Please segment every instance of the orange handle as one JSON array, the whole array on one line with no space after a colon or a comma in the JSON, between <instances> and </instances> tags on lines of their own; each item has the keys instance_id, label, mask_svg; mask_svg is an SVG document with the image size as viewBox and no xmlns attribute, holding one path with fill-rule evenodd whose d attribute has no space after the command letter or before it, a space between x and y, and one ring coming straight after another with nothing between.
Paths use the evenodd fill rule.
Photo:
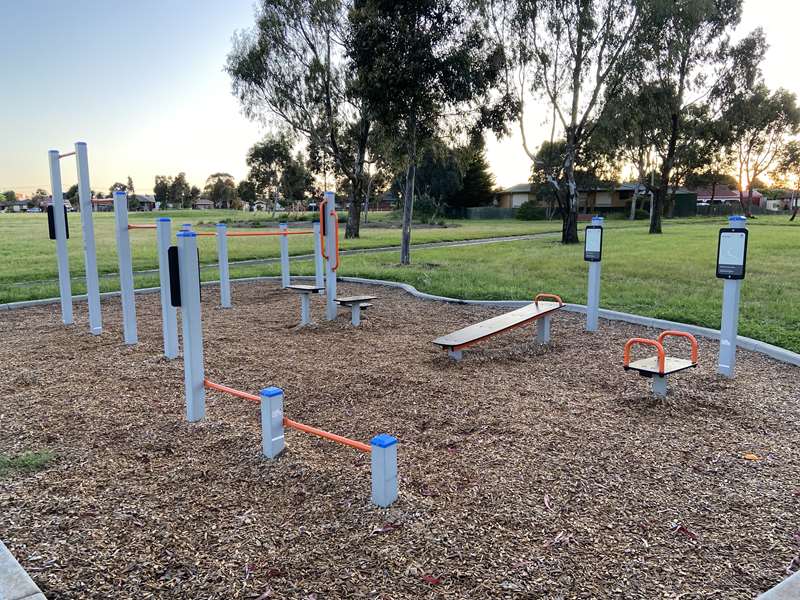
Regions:
<instances>
[{"instance_id":1,"label":"orange handle","mask_svg":"<svg viewBox=\"0 0 800 600\"><path fill-rule=\"evenodd\" d=\"M534 299L534 303L538 303L539 299L550 298L556 300L559 304L563 306L563 302L560 296L554 294L544 293L538 293Z\"/></svg>"},{"instance_id":2,"label":"orange handle","mask_svg":"<svg viewBox=\"0 0 800 600\"><path fill-rule=\"evenodd\" d=\"M692 335L685 332L669 330L661 333L658 337L658 342L663 345L665 337L683 337L689 339L691 344L691 357L692 363L696 364L698 359L698 344L696 338Z\"/></svg>"},{"instance_id":3,"label":"orange handle","mask_svg":"<svg viewBox=\"0 0 800 600\"><path fill-rule=\"evenodd\" d=\"M665 354L663 346L659 341L643 338L632 338L627 341L624 348L624 354L623 358L625 368L630 364L630 351L632 347L637 344L653 346L658 350L658 361L659 373L663 375L665 368Z\"/></svg>"},{"instance_id":4,"label":"orange handle","mask_svg":"<svg viewBox=\"0 0 800 600\"><path fill-rule=\"evenodd\" d=\"M337 271L339 264L339 224L338 217L334 209L330 214L334 217L334 221L335 225L334 230L335 240L335 244L336 260L335 264L332 268L332 271Z\"/></svg>"}]
</instances>

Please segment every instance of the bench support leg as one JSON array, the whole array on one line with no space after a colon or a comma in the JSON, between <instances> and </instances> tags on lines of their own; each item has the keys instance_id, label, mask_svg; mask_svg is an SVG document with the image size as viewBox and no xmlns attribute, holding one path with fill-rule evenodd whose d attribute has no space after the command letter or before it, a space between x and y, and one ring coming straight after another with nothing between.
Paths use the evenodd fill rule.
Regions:
<instances>
[{"instance_id":1,"label":"bench support leg","mask_svg":"<svg viewBox=\"0 0 800 600\"><path fill-rule=\"evenodd\" d=\"M453 360L457 362L462 360L463 356L463 354L462 350L457 350L449 349L448 352L448 356Z\"/></svg>"},{"instance_id":2,"label":"bench support leg","mask_svg":"<svg viewBox=\"0 0 800 600\"><path fill-rule=\"evenodd\" d=\"M301 294L301 326L307 325L311 323L310 314L310 294L305 294Z\"/></svg>"},{"instance_id":3,"label":"bench support leg","mask_svg":"<svg viewBox=\"0 0 800 600\"><path fill-rule=\"evenodd\" d=\"M351 308L351 322L353 326L359 326L361 322L361 306L355 303Z\"/></svg>"},{"instance_id":4,"label":"bench support leg","mask_svg":"<svg viewBox=\"0 0 800 600\"><path fill-rule=\"evenodd\" d=\"M662 398L666 397L667 393L667 381L665 376L653 375L652 378L652 391L655 396Z\"/></svg>"},{"instance_id":5,"label":"bench support leg","mask_svg":"<svg viewBox=\"0 0 800 600\"><path fill-rule=\"evenodd\" d=\"M543 345L549 344L550 340L550 322L551 318L549 316L545 316L537 320L536 333L537 343Z\"/></svg>"}]
</instances>

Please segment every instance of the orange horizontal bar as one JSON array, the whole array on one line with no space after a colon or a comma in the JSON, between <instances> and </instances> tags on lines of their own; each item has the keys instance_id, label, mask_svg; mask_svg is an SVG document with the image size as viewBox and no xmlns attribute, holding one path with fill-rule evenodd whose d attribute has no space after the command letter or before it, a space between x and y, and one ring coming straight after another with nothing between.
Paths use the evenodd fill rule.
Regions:
<instances>
[{"instance_id":1,"label":"orange horizontal bar","mask_svg":"<svg viewBox=\"0 0 800 600\"><path fill-rule=\"evenodd\" d=\"M156 229L157 226L154 224L151 225L147 224L137 225L133 225L129 224L127 229Z\"/></svg>"},{"instance_id":2,"label":"orange horizontal bar","mask_svg":"<svg viewBox=\"0 0 800 600\"><path fill-rule=\"evenodd\" d=\"M314 231L291 231L283 232L277 231L279 232L227 232L225 236L230 237L260 236L271 236L294 235L301 235L312 234Z\"/></svg>"},{"instance_id":3,"label":"orange horizontal bar","mask_svg":"<svg viewBox=\"0 0 800 600\"><path fill-rule=\"evenodd\" d=\"M353 448L365 452L371 452L371 447L366 444L316 428L294 421L284 417L283 422L284 426L321 437ZM260 402L260 397L255 395L240 391L233 388L212 382L208 379L204 379L204 387L232 395L237 397L256 402Z\"/></svg>"},{"instance_id":4,"label":"orange horizontal bar","mask_svg":"<svg viewBox=\"0 0 800 600\"><path fill-rule=\"evenodd\" d=\"M212 382L205 378L203 382L204 387L225 393L248 400L256 402L260 402L259 396L240 391L233 388Z\"/></svg>"},{"instance_id":5,"label":"orange horizontal bar","mask_svg":"<svg viewBox=\"0 0 800 600\"><path fill-rule=\"evenodd\" d=\"M316 428L300 423L296 422L284 417L284 426L315 435L353 448L367 453L371 452L371 447L364 443L360 442L341 436Z\"/></svg>"},{"instance_id":6,"label":"orange horizontal bar","mask_svg":"<svg viewBox=\"0 0 800 600\"><path fill-rule=\"evenodd\" d=\"M218 235L214 232L195 232L197 236L215 236Z\"/></svg>"}]
</instances>

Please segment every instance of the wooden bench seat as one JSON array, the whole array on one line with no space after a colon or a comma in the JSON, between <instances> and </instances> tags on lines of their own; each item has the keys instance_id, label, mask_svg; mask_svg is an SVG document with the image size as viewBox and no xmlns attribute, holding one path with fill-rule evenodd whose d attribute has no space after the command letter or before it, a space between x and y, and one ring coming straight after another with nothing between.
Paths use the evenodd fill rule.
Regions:
<instances>
[{"instance_id":1,"label":"wooden bench seat","mask_svg":"<svg viewBox=\"0 0 800 600\"><path fill-rule=\"evenodd\" d=\"M350 309L351 313L351 323L355 326L359 326L361 321L361 309L365 310L373 305L370 301L378 298L375 296L365 296L360 296L340 297L335 299L335 302L340 305Z\"/></svg>"},{"instance_id":2,"label":"wooden bench seat","mask_svg":"<svg viewBox=\"0 0 800 600\"><path fill-rule=\"evenodd\" d=\"M542 344L547 344L550 340L550 315L563 307L563 303L559 297L551 294L539 294L533 303L523 307L464 328L435 339L432 343L448 351L449 356L457 361L462 359L462 350L495 335L523 326L537 320L537 341ZM545 301L541 299L546 297L553 298L558 301Z\"/></svg>"}]
</instances>

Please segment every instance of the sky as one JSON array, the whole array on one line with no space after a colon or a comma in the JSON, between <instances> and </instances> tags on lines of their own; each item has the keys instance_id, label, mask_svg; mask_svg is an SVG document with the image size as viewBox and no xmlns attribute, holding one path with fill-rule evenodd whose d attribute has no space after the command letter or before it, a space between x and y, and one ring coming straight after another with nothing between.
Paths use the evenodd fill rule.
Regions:
<instances>
[{"instance_id":1,"label":"sky","mask_svg":"<svg viewBox=\"0 0 800 600\"><path fill-rule=\"evenodd\" d=\"M50 191L47 150L72 151L76 140L88 143L91 189L106 191L115 181L125 182L130 175L138 192L151 193L155 174L174 175L185 171L188 182L201 188L210 173L229 172L238 180L246 176L245 156L248 148L267 132L261 124L246 119L231 92L230 78L223 70L234 32L253 26L254 0L139 0L132 2L97 0L0 0L0 21L3 25L0 47L0 191L11 189L28 196L38 188ZM764 27L770 46L763 68L767 84L800 94L797 60L796 25L800 20L800 3L793 0L745 0L743 19L734 37L739 37L758 26ZM498 185L505 187L527 181L531 164L522 147L518 126L512 126L512 134L500 140L487 135L487 154ZM526 120L526 132L533 147L550 136L549 110L532 98ZM76 181L74 159L61 160L64 189Z\"/></svg>"}]
</instances>

